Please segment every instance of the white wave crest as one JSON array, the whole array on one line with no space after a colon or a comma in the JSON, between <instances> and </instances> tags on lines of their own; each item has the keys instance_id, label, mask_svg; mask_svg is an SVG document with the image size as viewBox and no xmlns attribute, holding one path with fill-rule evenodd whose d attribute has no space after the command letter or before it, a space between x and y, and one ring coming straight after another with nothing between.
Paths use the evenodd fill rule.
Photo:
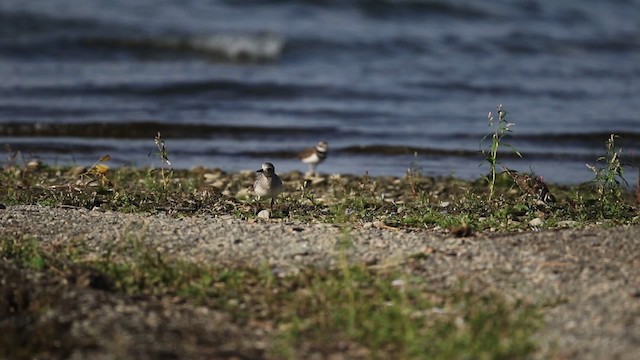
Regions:
<instances>
[{"instance_id":1,"label":"white wave crest","mask_svg":"<svg viewBox=\"0 0 640 360\"><path fill-rule=\"evenodd\" d=\"M234 61L248 60L249 61L273 61L279 59L282 54L284 48L285 42L283 38L273 33L259 33L255 34L222 34L200 35L188 38L174 38L156 39L152 40L156 46L167 48L183 48L217 57L222 57Z\"/></svg>"}]
</instances>

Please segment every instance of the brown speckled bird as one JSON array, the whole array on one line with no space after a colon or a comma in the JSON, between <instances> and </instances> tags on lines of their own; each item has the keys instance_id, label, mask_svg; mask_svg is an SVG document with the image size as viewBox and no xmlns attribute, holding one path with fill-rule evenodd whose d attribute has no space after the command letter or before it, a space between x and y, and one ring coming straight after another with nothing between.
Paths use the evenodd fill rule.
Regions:
<instances>
[{"instance_id":1,"label":"brown speckled bird","mask_svg":"<svg viewBox=\"0 0 640 360\"><path fill-rule=\"evenodd\" d=\"M528 174L523 174L516 171L505 168L505 172L510 175L520 190L529 196L533 197L537 200L544 202L545 204L552 203L556 201L555 197L553 196L544 182L542 176L534 177Z\"/></svg>"}]
</instances>

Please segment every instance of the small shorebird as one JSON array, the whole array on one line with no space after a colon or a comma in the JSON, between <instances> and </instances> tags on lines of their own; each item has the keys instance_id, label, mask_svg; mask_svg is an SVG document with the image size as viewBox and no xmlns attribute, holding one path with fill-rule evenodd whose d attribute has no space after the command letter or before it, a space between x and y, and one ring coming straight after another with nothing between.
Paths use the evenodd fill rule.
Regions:
<instances>
[{"instance_id":1,"label":"small shorebird","mask_svg":"<svg viewBox=\"0 0 640 360\"><path fill-rule=\"evenodd\" d=\"M549 190L541 175L535 178L528 174L519 173L515 171L504 167L506 173L510 175L516 184L526 195L534 197L534 198L547 204L556 202L555 198Z\"/></svg>"},{"instance_id":2,"label":"small shorebird","mask_svg":"<svg viewBox=\"0 0 640 360\"><path fill-rule=\"evenodd\" d=\"M316 146L312 148L308 148L299 153L298 158L304 163L309 164L309 173L316 175L316 166L318 165L326 159L328 150L328 143L325 141L320 141Z\"/></svg>"},{"instance_id":3,"label":"small shorebird","mask_svg":"<svg viewBox=\"0 0 640 360\"><path fill-rule=\"evenodd\" d=\"M265 161L260 169L255 172L260 173L254 183L253 189L256 195L258 195L259 199L263 197L271 198L271 210L273 207L275 197L282 192L283 186L282 182L278 175L275 172L274 164Z\"/></svg>"}]
</instances>

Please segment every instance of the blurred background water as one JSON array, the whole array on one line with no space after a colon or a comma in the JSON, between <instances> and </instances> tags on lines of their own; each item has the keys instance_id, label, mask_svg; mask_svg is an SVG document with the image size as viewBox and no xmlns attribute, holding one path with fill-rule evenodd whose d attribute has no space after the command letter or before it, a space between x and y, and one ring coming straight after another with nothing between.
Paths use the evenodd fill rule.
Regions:
<instances>
[{"instance_id":1,"label":"blurred background water","mask_svg":"<svg viewBox=\"0 0 640 360\"><path fill-rule=\"evenodd\" d=\"M585 165L603 154L609 133L616 133L627 163L640 151L640 0L557 1L553 0L499 0L482 2L466 0L315 0L230 1L200 0L1 0L0 5L0 143L27 158L34 154L50 165L91 165L102 155L111 154L111 165L151 166L158 161L148 154L156 149L152 138L160 130L175 168L218 167L228 171L258 168L263 161L273 161L278 171L307 170L294 154L320 140L328 140L331 153L319 172L402 176L411 165L427 175L477 178L488 171L479 152L481 138L489 133L487 113L503 103L510 121L516 124L511 142L524 156L523 160L504 154L502 164L518 170L532 171L555 183L578 183L594 177ZM636 168L627 167L628 181L636 182Z\"/></svg>"}]
</instances>

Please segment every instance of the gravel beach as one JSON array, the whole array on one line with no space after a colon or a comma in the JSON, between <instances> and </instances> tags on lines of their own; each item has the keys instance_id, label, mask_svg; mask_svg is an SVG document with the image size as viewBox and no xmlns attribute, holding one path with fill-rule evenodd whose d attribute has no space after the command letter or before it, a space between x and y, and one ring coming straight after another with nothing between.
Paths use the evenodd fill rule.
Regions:
<instances>
[{"instance_id":1,"label":"gravel beach","mask_svg":"<svg viewBox=\"0 0 640 360\"><path fill-rule=\"evenodd\" d=\"M348 236L352 244L346 251L350 261L364 263L372 267L410 267L412 273L420 276L435 288L456 286L460 281L473 288L496 290L510 297L548 305L544 305L544 326L538 336L542 355L551 353L559 359L636 359L640 351L640 227L622 227L607 229L560 230L510 234L477 234L471 237L457 238L433 231L382 229L373 224L346 227L328 224L295 223L275 220L248 222L229 217L212 217L198 216L179 218L162 214L133 214L35 206L10 206L0 211L0 237L27 236L55 244L79 241L99 255L111 244L134 237L162 253L190 261L240 264L257 267L267 264L277 273L288 274L306 266L332 266L341 250L337 243ZM110 334L107 318L127 317L131 321L136 318L134 304L123 305L127 310L117 315L109 304L116 300L106 300L99 308L93 307L95 322L92 329ZM243 339L253 343L245 349L260 347L261 334L245 334ZM136 338L135 325L128 329L124 324L121 330ZM185 316L196 319L198 309L190 309ZM154 342L148 342L149 349L165 346ZM164 322L157 319L147 326L160 326ZM239 329L227 329L225 334L240 333ZM165 325L179 327L176 318ZM223 313L208 316L224 317ZM205 328L212 324L202 323Z\"/></svg>"}]
</instances>

